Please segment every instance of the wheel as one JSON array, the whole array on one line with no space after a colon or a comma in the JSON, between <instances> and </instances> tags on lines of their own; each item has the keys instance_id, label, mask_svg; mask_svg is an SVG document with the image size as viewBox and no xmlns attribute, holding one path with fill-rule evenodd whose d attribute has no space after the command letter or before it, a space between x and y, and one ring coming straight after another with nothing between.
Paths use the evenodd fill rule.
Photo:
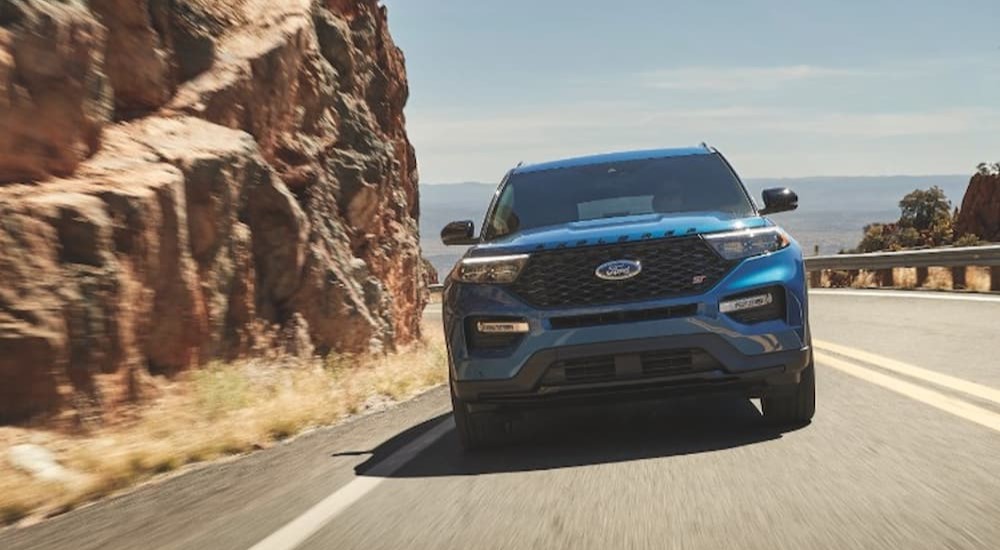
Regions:
<instances>
[{"instance_id":1,"label":"wheel","mask_svg":"<svg viewBox=\"0 0 1000 550\"><path fill-rule=\"evenodd\" d=\"M485 448L497 444L505 431L505 420L496 413L488 412L471 413L466 403L457 398L452 390L451 396L456 429L460 443L464 450L469 451Z\"/></svg>"},{"instance_id":2,"label":"wheel","mask_svg":"<svg viewBox=\"0 0 1000 550\"><path fill-rule=\"evenodd\" d=\"M792 391L769 397L762 398L761 402L763 415L766 420L777 425L802 425L808 423L815 414L815 371L813 363L810 361L809 365L802 371L800 381Z\"/></svg>"}]
</instances>

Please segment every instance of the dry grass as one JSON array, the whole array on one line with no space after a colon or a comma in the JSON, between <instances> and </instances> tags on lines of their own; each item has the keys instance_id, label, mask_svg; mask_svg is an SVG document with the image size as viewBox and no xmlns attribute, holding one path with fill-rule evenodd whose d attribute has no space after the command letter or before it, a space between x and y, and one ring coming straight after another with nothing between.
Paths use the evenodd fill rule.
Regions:
<instances>
[{"instance_id":1,"label":"dry grass","mask_svg":"<svg viewBox=\"0 0 1000 550\"><path fill-rule=\"evenodd\" d=\"M970 290L981 292L989 292L991 289L991 273L989 267L966 267L966 288Z\"/></svg>"},{"instance_id":2,"label":"dry grass","mask_svg":"<svg viewBox=\"0 0 1000 550\"><path fill-rule=\"evenodd\" d=\"M0 428L0 447L21 443L39 443L55 453L62 464L80 475L68 483L43 483L17 471L0 458L0 525L15 522L29 515L58 513L192 463L206 461L259 449L313 427L332 424L348 416L393 401L405 399L447 380L443 341L438 331L427 331L435 334L420 344L388 356L340 356L321 361L283 361L280 366L252 360L230 364L215 364L164 386L162 397L131 413L129 420L107 425L80 436L36 429Z\"/></svg>"},{"instance_id":3,"label":"dry grass","mask_svg":"<svg viewBox=\"0 0 1000 550\"><path fill-rule=\"evenodd\" d=\"M853 288L870 288L878 286L877 283L876 273L872 271L861 271L851 282L850 286Z\"/></svg>"},{"instance_id":4,"label":"dry grass","mask_svg":"<svg viewBox=\"0 0 1000 550\"><path fill-rule=\"evenodd\" d=\"M917 287L917 270L914 268L893 268L893 278L894 286L898 288L909 289L913 289Z\"/></svg>"},{"instance_id":5,"label":"dry grass","mask_svg":"<svg viewBox=\"0 0 1000 550\"><path fill-rule=\"evenodd\" d=\"M917 270L913 268L893 268L893 287L907 289L919 288L937 290L953 290L954 286L951 268L931 267L928 271L927 279L922 286L917 284ZM823 272L820 286L828 288L846 287L859 288L876 288L880 285L876 271L861 271L856 277L851 277L849 271L828 271ZM970 267L965 268L966 278L965 290L980 292L991 292L991 270L987 267Z\"/></svg>"}]
</instances>

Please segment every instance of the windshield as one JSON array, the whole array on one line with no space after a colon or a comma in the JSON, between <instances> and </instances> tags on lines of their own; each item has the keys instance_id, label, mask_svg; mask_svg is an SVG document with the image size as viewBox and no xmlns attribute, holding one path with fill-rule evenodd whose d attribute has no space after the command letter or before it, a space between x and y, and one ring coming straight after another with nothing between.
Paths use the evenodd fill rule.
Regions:
<instances>
[{"instance_id":1,"label":"windshield","mask_svg":"<svg viewBox=\"0 0 1000 550\"><path fill-rule=\"evenodd\" d=\"M487 223L487 238L494 238L525 230L577 221L656 213L673 214L696 212L710 212L742 217L753 215L753 208L739 181L719 154L711 154L605 163L514 174L510 177Z\"/></svg>"}]
</instances>

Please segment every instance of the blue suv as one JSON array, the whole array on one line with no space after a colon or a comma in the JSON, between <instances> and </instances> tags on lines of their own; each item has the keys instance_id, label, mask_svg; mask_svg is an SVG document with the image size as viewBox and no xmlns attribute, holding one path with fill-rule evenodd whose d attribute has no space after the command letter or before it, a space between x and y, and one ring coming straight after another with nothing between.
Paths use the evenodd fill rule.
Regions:
<instances>
[{"instance_id":1,"label":"blue suv","mask_svg":"<svg viewBox=\"0 0 1000 550\"><path fill-rule=\"evenodd\" d=\"M800 246L765 215L796 209L798 197L786 188L764 190L764 208L758 208L726 159L716 149L704 146L608 154L517 167L507 173L493 197L481 233L476 237L472 221L451 222L441 231L447 245L472 245L445 280L443 321L448 351L451 395L460 442L469 449L489 444L505 431L512 411L556 404L589 403L606 398L633 400L722 392L761 398L764 419L781 424L806 424L815 411L815 389L804 265Z\"/></svg>"}]
</instances>

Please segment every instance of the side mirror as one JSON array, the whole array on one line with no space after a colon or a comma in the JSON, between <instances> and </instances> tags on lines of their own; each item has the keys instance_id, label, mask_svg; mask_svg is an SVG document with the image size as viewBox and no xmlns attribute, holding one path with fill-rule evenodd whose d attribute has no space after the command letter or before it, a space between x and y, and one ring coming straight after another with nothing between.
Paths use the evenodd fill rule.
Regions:
<instances>
[{"instance_id":1,"label":"side mirror","mask_svg":"<svg viewBox=\"0 0 1000 550\"><path fill-rule=\"evenodd\" d=\"M764 208L760 210L760 215L767 215L782 212L795 210L798 205L798 198L797 194L787 188L772 188L763 190L762 195L764 203Z\"/></svg>"},{"instance_id":2,"label":"side mirror","mask_svg":"<svg viewBox=\"0 0 1000 550\"><path fill-rule=\"evenodd\" d=\"M448 224L443 228L440 235L443 243L446 245L472 245L478 242L474 235L474 222L467 220L455 221Z\"/></svg>"}]
</instances>

